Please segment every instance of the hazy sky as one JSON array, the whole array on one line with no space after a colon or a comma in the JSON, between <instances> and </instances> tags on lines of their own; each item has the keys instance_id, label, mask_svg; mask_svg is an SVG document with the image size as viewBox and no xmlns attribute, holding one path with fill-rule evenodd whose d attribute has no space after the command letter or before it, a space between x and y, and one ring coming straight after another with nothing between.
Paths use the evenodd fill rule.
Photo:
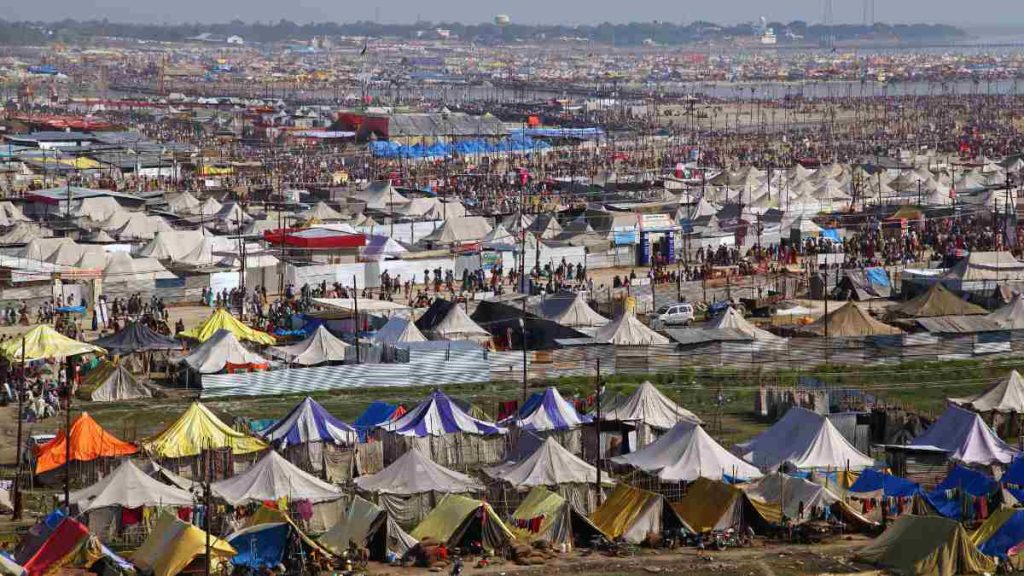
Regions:
<instances>
[{"instance_id":1,"label":"hazy sky","mask_svg":"<svg viewBox=\"0 0 1024 576\"><path fill-rule=\"evenodd\" d=\"M824 0L575 0L94 0L42 0L34 2L8 2L0 17L9 20L44 20L105 18L125 22L220 22L236 18L246 21L288 19L300 22L373 20L378 13L382 23L406 23L415 21L418 15L426 20L472 22L490 21L495 14L508 14L514 21L526 23L582 23L644 21L659 20L682 22L700 19L729 23L752 21L763 15L770 19L785 21L796 19L817 22L822 21ZM927 22L973 25L1024 22L1020 0L874 0L876 20L888 22ZM833 0L836 23L862 23L863 0Z\"/></svg>"}]
</instances>

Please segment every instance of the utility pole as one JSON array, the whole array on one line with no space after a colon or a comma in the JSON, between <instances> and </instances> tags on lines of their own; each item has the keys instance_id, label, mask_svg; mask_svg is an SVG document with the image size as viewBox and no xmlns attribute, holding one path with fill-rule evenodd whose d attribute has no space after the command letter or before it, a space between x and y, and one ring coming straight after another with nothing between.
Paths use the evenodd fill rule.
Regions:
<instances>
[{"instance_id":1,"label":"utility pole","mask_svg":"<svg viewBox=\"0 0 1024 576\"><path fill-rule=\"evenodd\" d=\"M527 333L525 327L525 319L521 317L519 321L522 333L522 358L523 364L522 397L523 407L526 404L528 395L528 363L527 340Z\"/></svg>"},{"instance_id":2,"label":"utility pole","mask_svg":"<svg viewBox=\"0 0 1024 576\"><path fill-rule=\"evenodd\" d=\"M360 356L359 327L360 321L358 303L358 287L356 275L353 275L353 280L354 324L355 341L356 351L356 364L360 364Z\"/></svg>"}]
</instances>

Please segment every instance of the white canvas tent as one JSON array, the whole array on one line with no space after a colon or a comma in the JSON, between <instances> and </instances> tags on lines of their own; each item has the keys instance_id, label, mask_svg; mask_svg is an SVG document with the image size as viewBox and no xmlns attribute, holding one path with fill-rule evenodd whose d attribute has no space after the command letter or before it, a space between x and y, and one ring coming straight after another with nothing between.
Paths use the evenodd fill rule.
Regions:
<instances>
[{"instance_id":1,"label":"white canvas tent","mask_svg":"<svg viewBox=\"0 0 1024 576\"><path fill-rule=\"evenodd\" d=\"M476 342L485 343L490 341L491 335L470 318L463 308L457 304L453 304L443 319L431 329L432 334L439 340L468 340Z\"/></svg>"},{"instance_id":2,"label":"white canvas tent","mask_svg":"<svg viewBox=\"0 0 1024 576\"><path fill-rule=\"evenodd\" d=\"M422 342L427 340L412 320L398 316L392 316L385 325L378 330L373 339L375 343L388 344L392 345L411 342Z\"/></svg>"},{"instance_id":3,"label":"white canvas tent","mask_svg":"<svg viewBox=\"0 0 1024 576\"><path fill-rule=\"evenodd\" d=\"M670 343L669 339L644 325L635 315L632 311L626 311L614 320L596 330L593 337L596 342L603 344L611 344L619 346L635 346L664 345Z\"/></svg>"},{"instance_id":4,"label":"white canvas tent","mask_svg":"<svg viewBox=\"0 0 1024 576\"><path fill-rule=\"evenodd\" d=\"M597 469L562 447L554 438L549 437L527 458L519 462L511 462L484 469L484 473L492 479L506 482L519 491L527 491L536 486L556 487L565 484L593 484L597 482ZM606 476L602 484L613 485L613 481Z\"/></svg>"},{"instance_id":5,"label":"white canvas tent","mask_svg":"<svg viewBox=\"0 0 1024 576\"><path fill-rule=\"evenodd\" d=\"M816 508L824 508L840 501L840 497L833 492L822 486L803 479L780 473L772 473L757 481L739 486L751 500L767 505L773 509L781 509L787 518L794 524L799 524L811 519L809 514ZM802 508L803 515L799 514Z\"/></svg>"},{"instance_id":6,"label":"white canvas tent","mask_svg":"<svg viewBox=\"0 0 1024 576\"><path fill-rule=\"evenodd\" d=\"M662 481L671 482L692 482L699 478L721 480L726 477L750 480L760 478L761 474L757 468L735 456L716 442L700 425L689 422L681 422L652 443L637 451L611 459L616 464L630 466L656 476Z\"/></svg>"},{"instance_id":7,"label":"white canvas tent","mask_svg":"<svg viewBox=\"0 0 1024 576\"><path fill-rule=\"evenodd\" d=\"M463 217L451 217L445 221L443 225L426 236L422 241L440 245L446 245L482 241L492 229L486 218L479 216L465 216Z\"/></svg>"},{"instance_id":8,"label":"white canvas tent","mask_svg":"<svg viewBox=\"0 0 1024 576\"><path fill-rule=\"evenodd\" d=\"M321 324L310 337L293 345L276 347L272 349L275 355L286 359L289 363L304 366L311 366L331 362L340 362L345 361L346 349L350 346L332 334Z\"/></svg>"},{"instance_id":9,"label":"white canvas tent","mask_svg":"<svg viewBox=\"0 0 1024 576\"><path fill-rule=\"evenodd\" d=\"M314 504L339 500L344 494L340 489L309 474L289 462L275 451L270 450L253 466L241 474L212 484L211 489L214 495L233 506L240 506L267 501L277 501L285 497L290 501L306 500Z\"/></svg>"},{"instance_id":10,"label":"white canvas tent","mask_svg":"<svg viewBox=\"0 0 1024 576\"><path fill-rule=\"evenodd\" d=\"M183 489L162 483L146 474L130 460L126 460L113 472L94 484L81 490L70 493L70 501L78 507L80 514L106 507L117 507L133 509L144 507L191 507L194 502L191 494Z\"/></svg>"},{"instance_id":11,"label":"white canvas tent","mask_svg":"<svg viewBox=\"0 0 1024 576\"><path fill-rule=\"evenodd\" d=\"M1009 375L1001 379L993 386L980 393L971 396L958 398L950 398L949 402L980 413L996 412L1006 414L1024 414L1024 379L1017 370L1012 370Z\"/></svg>"},{"instance_id":12,"label":"white canvas tent","mask_svg":"<svg viewBox=\"0 0 1024 576\"><path fill-rule=\"evenodd\" d=\"M602 421L613 422L639 423L658 430L667 430L673 428L678 422L687 422L700 424L701 420L692 412L678 405L662 393L650 381L645 381L630 395L602 413Z\"/></svg>"},{"instance_id":13,"label":"white canvas tent","mask_svg":"<svg viewBox=\"0 0 1024 576\"><path fill-rule=\"evenodd\" d=\"M139 399L152 397L152 392L144 385L138 382L121 362L101 364L86 374L81 385L79 394L91 388L86 394L89 400L96 402L113 402Z\"/></svg>"},{"instance_id":14,"label":"white canvas tent","mask_svg":"<svg viewBox=\"0 0 1024 576\"><path fill-rule=\"evenodd\" d=\"M950 459L968 465L984 466L996 464L1008 464L1020 453L1007 445L976 413L952 404L925 432L914 439L910 445L917 447L933 447L947 452Z\"/></svg>"},{"instance_id":15,"label":"white canvas tent","mask_svg":"<svg viewBox=\"0 0 1024 576\"><path fill-rule=\"evenodd\" d=\"M777 341L781 338L771 333L755 326L748 321L738 312L730 306L723 312L708 322L704 327L710 329L727 329L737 331L757 341Z\"/></svg>"},{"instance_id":16,"label":"white canvas tent","mask_svg":"<svg viewBox=\"0 0 1024 576\"><path fill-rule=\"evenodd\" d=\"M735 452L749 462L765 471L783 465L789 465L799 469L859 470L873 465L874 461L857 450L835 427L826 417L799 407L793 407L779 421L750 441L736 446Z\"/></svg>"},{"instance_id":17,"label":"white canvas tent","mask_svg":"<svg viewBox=\"0 0 1024 576\"><path fill-rule=\"evenodd\" d=\"M1016 293L1008 304L988 314L986 318L998 324L1001 328L1009 330L1015 330L1024 329L1024 294Z\"/></svg>"},{"instance_id":18,"label":"white canvas tent","mask_svg":"<svg viewBox=\"0 0 1024 576\"><path fill-rule=\"evenodd\" d=\"M483 485L471 477L443 467L433 461L417 448L413 448L405 453L382 471L372 475L355 478L356 487L365 492L375 494L387 494L407 496L432 492L441 493L466 493L483 491Z\"/></svg>"},{"instance_id":19,"label":"white canvas tent","mask_svg":"<svg viewBox=\"0 0 1024 576\"><path fill-rule=\"evenodd\" d=\"M193 350L189 355L184 358L184 362L194 370L202 374L210 374L217 373L224 369L228 363L236 365L248 365L252 364L263 365L267 364L267 360L257 354L246 349L230 331L221 329L217 331L211 338Z\"/></svg>"},{"instance_id":20,"label":"white canvas tent","mask_svg":"<svg viewBox=\"0 0 1024 576\"><path fill-rule=\"evenodd\" d=\"M593 310L587 303L583 293L576 293L568 304L560 309L555 306L551 307L550 314L546 314L547 318L564 326L575 328L596 328L608 324L610 321Z\"/></svg>"}]
</instances>

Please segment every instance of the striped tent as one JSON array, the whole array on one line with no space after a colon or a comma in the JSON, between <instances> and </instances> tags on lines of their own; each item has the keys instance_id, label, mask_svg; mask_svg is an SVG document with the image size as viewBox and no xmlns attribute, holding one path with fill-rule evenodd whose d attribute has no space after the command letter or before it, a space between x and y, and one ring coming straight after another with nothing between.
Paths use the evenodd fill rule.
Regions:
<instances>
[{"instance_id":1,"label":"striped tent","mask_svg":"<svg viewBox=\"0 0 1024 576\"><path fill-rule=\"evenodd\" d=\"M380 424L379 429L403 436L417 437L438 436L460 433L475 435L485 435L504 434L506 429L494 423L481 420L472 416L460 407L440 390L435 390L425 401L397 420Z\"/></svg>"},{"instance_id":2,"label":"striped tent","mask_svg":"<svg viewBox=\"0 0 1024 576\"><path fill-rule=\"evenodd\" d=\"M555 387L549 387L542 392L532 394L520 410L518 416L511 416L500 423L507 425L515 425L522 429L537 432L559 431L573 429L591 421L591 417L579 414L573 405L564 399Z\"/></svg>"},{"instance_id":3,"label":"striped tent","mask_svg":"<svg viewBox=\"0 0 1024 576\"><path fill-rule=\"evenodd\" d=\"M264 431L262 435L267 442L278 449L310 443L343 444L354 444L359 440L355 429L332 415L321 405L307 396L282 419Z\"/></svg>"},{"instance_id":4,"label":"striped tent","mask_svg":"<svg viewBox=\"0 0 1024 576\"><path fill-rule=\"evenodd\" d=\"M505 448L506 428L473 416L441 391L436 389L425 401L401 417L378 425L375 432L383 442L385 463L391 463L410 449L418 448L442 466L464 470L482 464L495 464L501 461Z\"/></svg>"}]
</instances>

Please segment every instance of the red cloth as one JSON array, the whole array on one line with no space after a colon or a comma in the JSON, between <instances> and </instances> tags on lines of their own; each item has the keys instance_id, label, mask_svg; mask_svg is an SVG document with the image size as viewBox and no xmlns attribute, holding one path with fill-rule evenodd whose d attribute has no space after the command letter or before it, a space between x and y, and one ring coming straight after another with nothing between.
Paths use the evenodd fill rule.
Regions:
<instances>
[{"instance_id":1,"label":"red cloth","mask_svg":"<svg viewBox=\"0 0 1024 576\"><path fill-rule=\"evenodd\" d=\"M191 523L192 513L192 508L188 507L178 508L177 517L184 522Z\"/></svg>"},{"instance_id":2,"label":"red cloth","mask_svg":"<svg viewBox=\"0 0 1024 576\"><path fill-rule=\"evenodd\" d=\"M122 526L132 526L141 523L143 514L143 508L141 507L134 509L121 507L121 522Z\"/></svg>"},{"instance_id":3,"label":"red cloth","mask_svg":"<svg viewBox=\"0 0 1024 576\"><path fill-rule=\"evenodd\" d=\"M56 572L70 561L83 543L87 541L89 534L87 527L71 518L65 518L32 557L23 565L27 576L42 576Z\"/></svg>"}]
</instances>

